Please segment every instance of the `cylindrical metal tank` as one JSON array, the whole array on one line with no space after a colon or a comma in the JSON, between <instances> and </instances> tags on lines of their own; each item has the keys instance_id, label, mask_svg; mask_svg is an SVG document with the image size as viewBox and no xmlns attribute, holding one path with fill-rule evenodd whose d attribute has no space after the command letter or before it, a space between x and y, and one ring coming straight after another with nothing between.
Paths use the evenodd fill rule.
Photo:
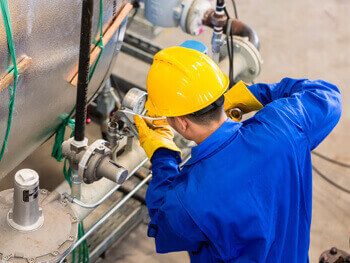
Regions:
<instances>
[{"instance_id":1,"label":"cylindrical metal tank","mask_svg":"<svg viewBox=\"0 0 350 263\"><path fill-rule=\"evenodd\" d=\"M0 164L0 180L39 146L51 135L62 121L62 117L74 108L76 97L76 88L69 83L69 77L78 65L81 15L81 0L12 0L8 1L12 26L17 59L18 63L24 55L32 57L32 65L19 77L16 95L12 125L5 155ZM125 20L105 47L97 68L89 86L89 97L106 81L110 74L110 69L119 51L125 33ZM3 20L0 12L0 78L6 74L7 67L12 63L9 54ZM0 94L0 146L4 139L8 117L9 90L5 89ZM103 0L103 24L118 12L124 1L120 0ZM99 35L100 0L94 0L93 34L94 38Z\"/></svg>"}]
</instances>

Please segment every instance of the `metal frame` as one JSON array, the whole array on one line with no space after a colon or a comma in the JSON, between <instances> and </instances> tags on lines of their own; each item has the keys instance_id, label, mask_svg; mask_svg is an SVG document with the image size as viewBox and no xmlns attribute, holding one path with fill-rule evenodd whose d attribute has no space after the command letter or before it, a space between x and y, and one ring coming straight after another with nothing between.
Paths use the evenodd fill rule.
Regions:
<instances>
[{"instance_id":1,"label":"metal frame","mask_svg":"<svg viewBox=\"0 0 350 263\"><path fill-rule=\"evenodd\" d=\"M90 253L89 252L90 257L89 258L90 262L94 262L105 252L112 246L114 246L122 241L124 237L125 237L135 229L142 221L147 212L145 206L139 206L136 210L129 214L121 224L116 228Z\"/></svg>"},{"instance_id":2,"label":"metal frame","mask_svg":"<svg viewBox=\"0 0 350 263\"><path fill-rule=\"evenodd\" d=\"M148 64L152 64L153 62L153 58L155 54L162 50L162 48L161 48L130 34L126 34L124 40L121 50L121 51L142 61Z\"/></svg>"}]
</instances>

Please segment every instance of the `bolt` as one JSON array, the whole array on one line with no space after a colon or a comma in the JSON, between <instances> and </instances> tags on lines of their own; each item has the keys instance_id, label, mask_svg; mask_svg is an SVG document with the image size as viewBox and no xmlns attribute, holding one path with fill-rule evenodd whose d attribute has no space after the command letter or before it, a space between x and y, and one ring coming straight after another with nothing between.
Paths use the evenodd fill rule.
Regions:
<instances>
[{"instance_id":1,"label":"bolt","mask_svg":"<svg viewBox=\"0 0 350 263\"><path fill-rule=\"evenodd\" d=\"M65 206L66 206L67 202L66 200L61 200L61 204Z\"/></svg>"},{"instance_id":2,"label":"bolt","mask_svg":"<svg viewBox=\"0 0 350 263\"><path fill-rule=\"evenodd\" d=\"M35 258L30 258L27 260L31 263L35 262Z\"/></svg>"},{"instance_id":3,"label":"bolt","mask_svg":"<svg viewBox=\"0 0 350 263\"><path fill-rule=\"evenodd\" d=\"M333 255L337 254L337 252L338 252L336 247L332 247L330 251L330 254Z\"/></svg>"},{"instance_id":4,"label":"bolt","mask_svg":"<svg viewBox=\"0 0 350 263\"><path fill-rule=\"evenodd\" d=\"M70 235L72 236L69 236L69 240L72 241L74 241L74 236Z\"/></svg>"},{"instance_id":5,"label":"bolt","mask_svg":"<svg viewBox=\"0 0 350 263\"><path fill-rule=\"evenodd\" d=\"M56 256L60 253L58 251L54 251L51 253L55 256Z\"/></svg>"},{"instance_id":6,"label":"bolt","mask_svg":"<svg viewBox=\"0 0 350 263\"><path fill-rule=\"evenodd\" d=\"M177 20L179 20L181 17L181 9L182 8L178 7L174 9L173 14L174 18Z\"/></svg>"},{"instance_id":7,"label":"bolt","mask_svg":"<svg viewBox=\"0 0 350 263\"><path fill-rule=\"evenodd\" d=\"M251 68L248 69L250 70L248 70L251 75L253 75L257 72L256 71L252 66Z\"/></svg>"},{"instance_id":8,"label":"bolt","mask_svg":"<svg viewBox=\"0 0 350 263\"><path fill-rule=\"evenodd\" d=\"M43 189L41 189L41 193L45 195L46 193L47 195L47 190Z\"/></svg>"},{"instance_id":9,"label":"bolt","mask_svg":"<svg viewBox=\"0 0 350 263\"><path fill-rule=\"evenodd\" d=\"M338 260L337 261L337 262L342 263L342 262L346 262L344 257L343 255L339 256Z\"/></svg>"}]
</instances>

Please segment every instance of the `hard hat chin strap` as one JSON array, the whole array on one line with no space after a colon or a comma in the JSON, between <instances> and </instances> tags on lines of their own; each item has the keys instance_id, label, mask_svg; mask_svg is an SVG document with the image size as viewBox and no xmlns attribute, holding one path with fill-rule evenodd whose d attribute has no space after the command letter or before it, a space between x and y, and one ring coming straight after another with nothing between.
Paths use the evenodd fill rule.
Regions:
<instances>
[{"instance_id":1,"label":"hard hat chin strap","mask_svg":"<svg viewBox=\"0 0 350 263\"><path fill-rule=\"evenodd\" d=\"M200 116L206 113L215 108L217 108L223 105L224 103L224 95L221 96L221 97L214 102L208 106L200 110L190 114L191 115L196 116Z\"/></svg>"}]
</instances>

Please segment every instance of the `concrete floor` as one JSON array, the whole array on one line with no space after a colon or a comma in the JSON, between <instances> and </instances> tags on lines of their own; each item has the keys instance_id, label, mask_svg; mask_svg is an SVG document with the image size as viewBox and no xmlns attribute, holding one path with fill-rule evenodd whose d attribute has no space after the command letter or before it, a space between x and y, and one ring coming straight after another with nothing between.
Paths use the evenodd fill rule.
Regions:
<instances>
[{"instance_id":1,"label":"concrete floor","mask_svg":"<svg viewBox=\"0 0 350 263\"><path fill-rule=\"evenodd\" d=\"M279 81L283 77L307 78L314 79L322 78L339 86L342 92L343 100L343 115L340 122L329 137L318 147L318 151L340 161L350 163L350 142L348 138L350 131L350 28L348 25L350 13L350 1L344 0L295 0L291 1L283 0L236 0L240 19L248 24L256 30L260 37L261 43L261 52L264 62L262 73L257 81L270 83ZM310 262L316 262L321 252L333 246L350 251L349 242L350 232L350 196L335 189L314 173L313 206L313 218L311 231ZM120 244L111 250L103 262L107 263L118 262L190 262L186 253L174 253L166 255L157 255L154 251L154 241L146 237L146 225L141 225ZM62 165L48 157L52 148L52 140L42 147L29 157L20 167L34 168L39 171L50 172L50 181L41 181L41 186L45 188L50 185L56 185L63 180ZM114 72L129 79L141 86L145 86L146 77L149 66L125 55L121 54L118 59ZM314 164L323 172L345 187L350 188L350 170L332 165L315 157ZM193 39L178 29L166 29L154 40L161 48L180 44L186 39ZM210 34L209 30L196 39L210 46ZM100 132L96 129L89 128L88 135L94 137ZM9 177L0 182L0 189L13 179ZM227 65L224 61L222 68L227 72Z\"/></svg>"}]
</instances>

